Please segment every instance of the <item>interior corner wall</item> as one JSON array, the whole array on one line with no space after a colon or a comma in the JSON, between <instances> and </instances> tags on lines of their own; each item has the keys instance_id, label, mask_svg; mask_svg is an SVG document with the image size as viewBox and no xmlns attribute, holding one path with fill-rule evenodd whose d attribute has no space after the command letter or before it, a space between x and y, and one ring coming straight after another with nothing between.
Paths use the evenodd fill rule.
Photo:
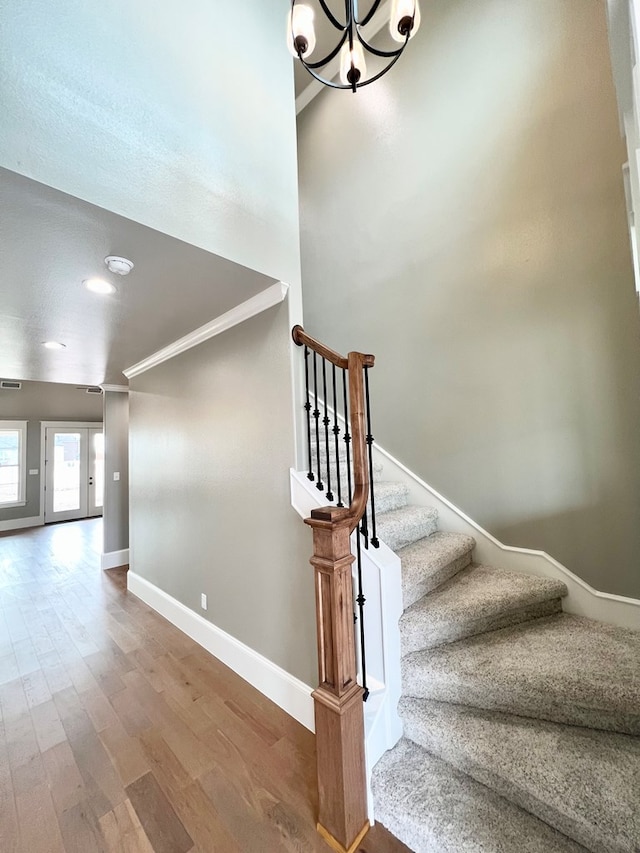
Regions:
<instances>
[{"instance_id":1,"label":"interior corner wall","mask_svg":"<svg viewBox=\"0 0 640 853\"><path fill-rule=\"evenodd\" d=\"M129 546L129 468L128 445L129 419L129 393L104 391L105 479L104 495L103 550L105 554L126 550ZM120 476L118 480L113 480L116 473Z\"/></svg>"},{"instance_id":2,"label":"interior corner wall","mask_svg":"<svg viewBox=\"0 0 640 853\"><path fill-rule=\"evenodd\" d=\"M75 385L29 381L24 381L20 390L0 390L0 420L8 419L27 420L27 470L38 472L27 477L26 505L22 507L14 507L0 510L0 522L10 522L38 518L45 509L40 505L41 485L41 421L73 421L100 422L102 418L102 396L87 394L84 388L78 389Z\"/></svg>"},{"instance_id":3,"label":"interior corner wall","mask_svg":"<svg viewBox=\"0 0 640 853\"><path fill-rule=\"evenodd\" d=\"M309 564L311 536L290 505L288 472L292 462L293 444L288 306L285 302L130 380L130 430L131 568L138 574L307 684L316 680L316 669L313 573ZM208 611L200 610L201 593L208 595Z\"/></svg>"},{"instance_id":4,"label":"interior corner wall","mask_svg":"<svg viewBox=\"0 0 640 853\"><path fill-rule=\"evenodd\" d=\"M423 11L423 26L391 73L356 95L325 90L300 114L298 123L304 305L306 330L338 350L358 349L377 354L372 381L375 435L378 442L492 533L508 544L545 550L597 589L640 598L640 324L633 280L621 167L625 157L619 129L608 47L604 2L577 0L432 0Z\"/></svg>"},{"instance_id":5,"label":"interior corner wall","mask_svg":"<svg viewBox=\"0 0 640 853\"><path fill-rule=\"evenodd\" d=\"M292 63L284 39L287 0L244 0L239 4L221 0L161 0L105 0L95 5L72 0L3 0L0 39L2 120L0 124L0 165L84 200L288 283L299 278L297 209L289 201L296 194L295 125Z\"/></svg>"}]
</instances>

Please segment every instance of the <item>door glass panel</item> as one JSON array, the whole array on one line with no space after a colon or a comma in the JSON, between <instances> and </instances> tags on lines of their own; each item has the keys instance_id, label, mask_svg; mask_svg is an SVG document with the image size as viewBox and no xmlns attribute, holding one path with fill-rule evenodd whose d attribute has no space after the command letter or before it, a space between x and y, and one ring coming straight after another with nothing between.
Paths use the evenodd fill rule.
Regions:
<instances>
[{"instance_id":1,"label":"door glass panel","mask_svg":"<svg viewBox=\"0 0 640 853\"><path fill-rule=\"evenodd\" d=\"M20 472L19 468L20 452L20 432L16 430L0 430L0 504L19 501L20 490Z\"/></svg>"},{"instance_id":2,"label":"door glass panel","mask_svg":"<svg viewBox=\"0 0 640 853\"><path fill-rule=\"evenodd\" d=\"M93 433L93 469L92 473L94 484L94 506L97 508L103 508L104 482L104 434L100 432Z\"/></svg>"},{"instance_id":3,"label":"door glass panel","mask_svg":"<svg viewBox=\"0 0 640 853\"><path fill-rule=\"evenodd\" d=\"M54 441L54 466L53 483L54 487L53 506L54 512L59 512L80 509L80 465L81 437L80 433L56 433Z\"/></svg>"}]
</instances>

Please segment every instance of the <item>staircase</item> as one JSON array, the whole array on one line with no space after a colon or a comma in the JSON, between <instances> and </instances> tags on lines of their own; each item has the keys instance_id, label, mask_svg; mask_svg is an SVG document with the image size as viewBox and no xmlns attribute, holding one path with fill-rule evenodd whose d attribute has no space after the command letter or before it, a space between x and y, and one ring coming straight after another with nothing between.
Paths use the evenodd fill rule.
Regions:
<instances>
[{"instance_id":1,"label":"staircase","mask_svg":"<svg viewBox=\"0 0 640 853\"><path fill-rule=\"evenodd\" d=\"M374 767L372 782L376 818L416 853L566 853L587 850L597 853L640 853L640 633L561 612L566 589L563 582L505 571L473 562L474 539L466 535L438 532L435 509L408 506L406 493L399 484L377 482L378 536L401 558L404 613L400 619L403 693L399 708L405 735Z\"/></svg>"},{"instance_id":2,"label":"staircase","mask_svg":"<svg viewBox=\"0 0 640 853\"><path fill-rule=\"evenodd\" d=\"M363 625L388 626L374 679L381 687L370 696L367 706L394 707L399 694L398 661L401 657L402 694L398 707L404 736L394 710L378 728L386 728L386 740L367 740L375 818L416 853L640 853L640 632L563 612L567 586L558 579L474 563L474 549L487 556L486 543L465 534L439 530L436 508L409 505L409 487L402 482L382 481L383 466L370 453L367 472L361 447L358 479L349 468L347 399L341 412L336 407L335 370L333 380L333 416L326 403L332 385L325 380L325 362L344 368L346 360L295 328L294 340L305 347L308 473L292 472L292 504L310 524L331 512L311 509L333 500L325 485L347 479L343 486L375 482L375 503L380 550L378 562L368 553L382 580ZM567 572L572 610L586 601L578 578ZM319 769L319 796L330 799L336 787L332 773L323 778ZM342 631L346 634L354 600L344 587ZM349 832L335 850L356 850L363 836ZM350 744L358 741L357 724L341 742L345 767ZM361 396L356 423L355 438L365 440ZM400 577L403 595L398 637L387 630L399 615ZM318 746L337 740L316 728ZM375 531L369 504L363 528ZM349 358L367 359L373 367L373 357L351 352ZM367 391L367 445L371 441ZM620 599L615 606L634 607L633 601ZM322 389L315 355L322 359ZM320 649L337 634L325 633ZM478 538L490 536L478 528Z\"/></svg>"}]
</instances>

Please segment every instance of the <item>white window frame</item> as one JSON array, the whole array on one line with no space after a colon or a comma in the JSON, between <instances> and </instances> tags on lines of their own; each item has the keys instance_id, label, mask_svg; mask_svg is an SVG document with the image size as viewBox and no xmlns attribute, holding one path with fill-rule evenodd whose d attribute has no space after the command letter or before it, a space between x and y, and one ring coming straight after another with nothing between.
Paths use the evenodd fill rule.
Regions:
<instances>
[{"instance_id":1,"label":"white window frame","mask_svg":"<svg viewBox=\"0 0 640 853\"><path fill-rule=\"evenodd\" d=\"M19 493L17 501L7 502L0 502L0 510L24 506L26 505L27 460L27 421L23 420L0 420L0 430L19 431Z\"/></svg>"}]
</instances>

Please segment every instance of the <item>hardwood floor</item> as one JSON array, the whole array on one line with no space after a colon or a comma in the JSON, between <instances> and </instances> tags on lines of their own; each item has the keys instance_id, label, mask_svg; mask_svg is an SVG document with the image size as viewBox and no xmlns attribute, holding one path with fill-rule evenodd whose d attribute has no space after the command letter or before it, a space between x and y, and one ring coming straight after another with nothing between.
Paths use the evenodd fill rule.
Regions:
<instances>
[{"instance_id":1,"label":"hardwood floor","mask_svg":"<svg viewBox=\"0 0 640 853\"><path fill-rule=\"evenodd\" d=\"M89 520L0 535L0 852L5 853L214 853L268 853L280 851L328 853L329 848L315 832L315 760L313 735L126 590L126 572L99 570L102 520ZM358 848L363 853L407 853L407 848L376 825Z\"/></svg>"}]
</instances>

